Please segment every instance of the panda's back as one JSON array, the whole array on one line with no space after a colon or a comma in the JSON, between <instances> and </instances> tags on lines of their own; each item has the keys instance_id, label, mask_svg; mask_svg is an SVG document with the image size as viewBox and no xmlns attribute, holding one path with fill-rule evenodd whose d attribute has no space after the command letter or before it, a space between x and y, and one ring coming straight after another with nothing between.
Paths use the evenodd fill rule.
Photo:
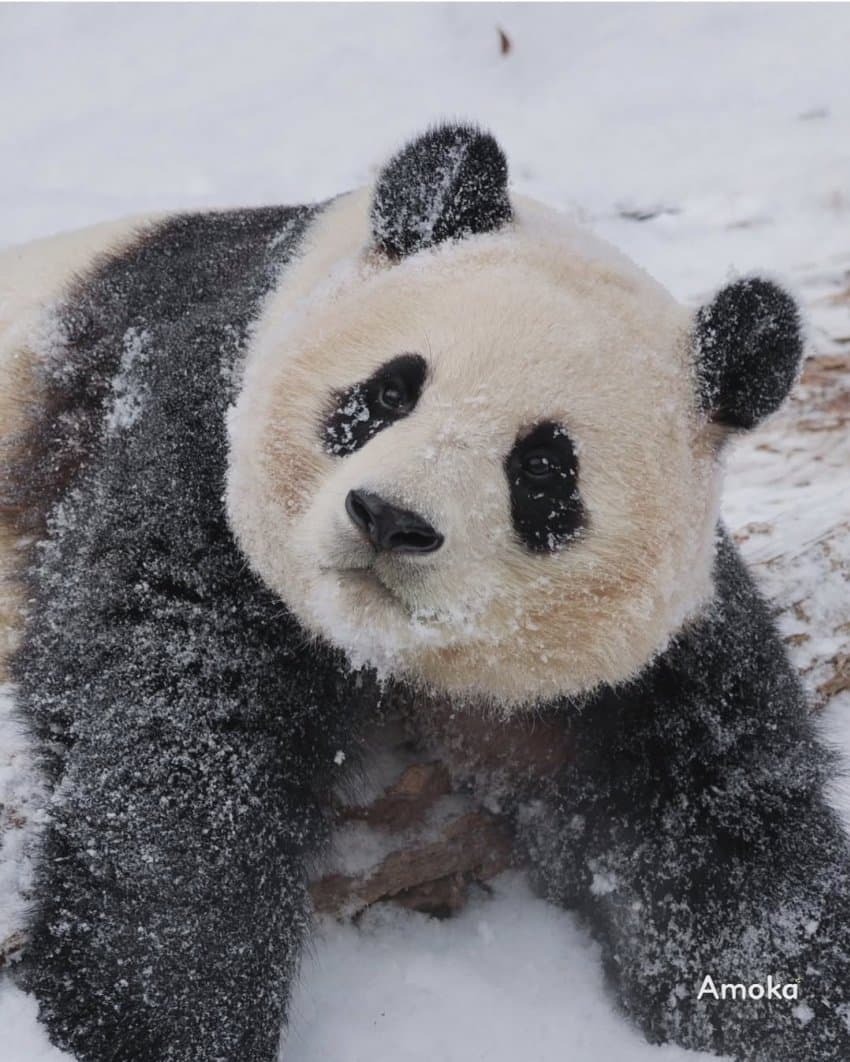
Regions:
<instances>
[{"instance_id":1,"label":"panda's back","mask_svg":"<svg viewBox=\"0 0 850 1062\"><path fill-rule=\"evenodd\" d=\"M21 602L15 576L20 564L22 543L14 525L15 514L9 512L7 471L29 419L37 408L39 392L35 362L34 340L44 311L75 278L84 275L104 254L119 253L157 220L151 217L132 216L37 240L0 251L0 460L3 472L2 502L4 509L0 523L0 681L5 677L5 663L14 646L21 618Z\"/></svg>"},{"instance_id":2,"label":"panda's back","mask_svg":"<svg viewBox=\"0 0 850 1062\"><path fill-rule=\"evenodd\" d=\"M135 429L151 438L187 436L183 426L205 416L208 447L198 454L200 480L207 481L225 457L223 411L232 397L243 341L262 300L299 243L314 209L272 207L202 214L128 218L10 248L0 254L0 680L5 674L21 635L24 596L20 576L34 561L34 544L48 537L48 526L96 453L123 452L123 472L130 488L143 460Z\"/></svg>"}]
</instances>

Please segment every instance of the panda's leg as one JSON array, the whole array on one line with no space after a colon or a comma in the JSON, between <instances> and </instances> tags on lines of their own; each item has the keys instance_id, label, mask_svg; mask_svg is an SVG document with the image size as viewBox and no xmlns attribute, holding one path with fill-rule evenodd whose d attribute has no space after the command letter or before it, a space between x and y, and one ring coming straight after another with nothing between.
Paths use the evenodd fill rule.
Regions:
<instances>
[{"instance_id":1,"label":"panda's leg","mask_svg":"<svg viewBox=\"0 0 850 1062\"><path fill-rule=\"evenodd\" d=\"M162 733L132 740L106 758L104 748L76 747L46 839L40 894L44 898L31 934L26 982L40 1000L42 1017L56 1042L87 1062L273 1062L307 920L303 859L321 839L320 816L310 796L282 777L279 748L259 735L207 731L190 742Z\"/></svg>"},{"instance_id":2,"label":"panda's leg","mask_svg":"<svg viewBox=\"0 0 850 1062\"><path fill-rule=\"evenodd\" d=\"M750 1062L846 1062L850 1057L850 839L823 796L834 765L813 730L802 694L765 608L731 545L721 542L716 573L718 597L710 614L696 624L633 686L595 696L575 721L575 759L563 773L558 793L529 824L529 848L550 897L583 911L602 946L604 961L624 1009L652 1041L670 1041Z\"/></svg>"},{"instance_id":3,"label":"panda's leg","mask_svg":"<svg viewBox=\"0 0 850 1062\"><path fill-rule=\"evenodd\" d=\"M551 838L537 852L550 897L582 911L601 945L604 965L623 1009L652 1042L675 1042L692 1049L711 1051L742 1062L846 1062L850 1057L850 871L846 836L821 801L812 801L801 815L778 817L789 834L783 842L746 840L733 845L724 832L683 814L684 802L659 814L656 809L634 807L631 815L616 814L603 826L610 792L594 802L588 786L577 786L548 822L549 831L559 821L558 839Z\"/></svg>"},{"instance_id":4,"label":"panda's leg","mask_svg":"<svg viewBox=\"0 0 850 1062\"><path fill-rule=\"evenodd\" d=\"M172 712L161 702L166 677L156 674L147 686L121 684L119 660L113 670L74 691L81 702L79 733L66 758L47 828L36 891L40 900L22 973L24 985L35 993L53 1041L88 1062L273 1062L309 916L304 863L321 846L326 830L316 791L317 779L327 778L334 754L321 735L348 749L340 719L348 706L317 696L310 705L311 690L295 683L295 705L306 702L309 719L284 703L270 709L269 720L226 718L195 695L185 713L180 711L179 675L172 676L176 706Z\"/></svg>"}]
</instances>

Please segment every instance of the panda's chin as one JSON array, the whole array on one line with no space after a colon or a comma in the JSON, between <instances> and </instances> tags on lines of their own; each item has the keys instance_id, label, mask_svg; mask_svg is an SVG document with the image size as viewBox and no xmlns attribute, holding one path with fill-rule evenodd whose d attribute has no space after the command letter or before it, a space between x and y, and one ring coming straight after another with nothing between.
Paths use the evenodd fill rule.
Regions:
<instances>
[{"instance_id":1,"label":"panda's chin","mask_svg":"<svg viewBox=\"0 0 850 1062\"><path fill-rule=\"evenodd\" d=\"M369 667L384 675L396 675L406 670L410 657L425 650L443 648L449 641L444 625L434 616L428 616L414 609L383 581L373 566L347 569L324 569L314 583L308 594L306 603L310 626L344 652L354 667Z\"/></svg>"}]
</instances>

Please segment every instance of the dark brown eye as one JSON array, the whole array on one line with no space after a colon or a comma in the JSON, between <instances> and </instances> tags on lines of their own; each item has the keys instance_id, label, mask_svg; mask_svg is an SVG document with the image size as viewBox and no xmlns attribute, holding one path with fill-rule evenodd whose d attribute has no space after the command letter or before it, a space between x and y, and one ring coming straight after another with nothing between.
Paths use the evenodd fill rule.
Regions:
<instances>
[{"instance_id":1,"label":"dark brown eye","mask_svg":"<svg viewBox=\"0 0 850 1062\"><path fill-rule=\"evenodd\" d=\"M536 451L527 455L522 462L522 470L525 475L535 479L545 479L557 473L560 469L560 462L554 454L543 451Z\"/></svg>"},{"instance_id":2,"label":"dark brown eye","mask_svg":"<svg viewBox=\"0 0 850 1062\"><path fill-rule=\"evenodd\" d=\"M378 401L384 408L396 413L406 411L412 404L404 382L397 378L393 378L386 381L381 384L378 395Z\"/></svg>"}]
</instances>

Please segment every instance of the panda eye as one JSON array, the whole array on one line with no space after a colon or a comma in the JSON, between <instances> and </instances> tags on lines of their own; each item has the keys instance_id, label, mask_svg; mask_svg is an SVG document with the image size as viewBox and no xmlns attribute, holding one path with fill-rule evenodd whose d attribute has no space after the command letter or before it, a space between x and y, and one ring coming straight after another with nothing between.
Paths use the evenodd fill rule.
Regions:
<instances>
[{"instance_id":1,"label":"panda eye","mask_svg":"<svg viewBox=\"0 0 850 1062\"><path fill-rule=\"evenodd\" d=\"M562 424L547 421L519 434L504 463L510 498L512 523L517 537L526 548L537 553L556 553L578 536L588 522L578 487L579 468L577 455L567 430Z\"/></svg>"},{"instance_id":2,"label":"panda eye","mask_svg":"<svg viewBox=\"0 0 850 1062\"><path fill-rule=\"evenodd\" d=\"M326 452L336 456L345 456L358 450L379 432L412 413L420 397L427 374L427 363L419 354L403 354L386 363L369 378L333 394L321 426L322 443Z\"/></svg>"},{"instance_id":3,"label":"panda eye","mask_svg":"<svg viewBox=\"0 0 850 1062\"><path fill-rule=\"evenodd\" d=\"M404 383L399 377L393 377L383 382L380 386L378 393L378 401L381 406L394 413L405 412L412 408L414 403L410 398Z\"/></svg>"},{"instance_id":4,"label":"panda eye","mask_svg":"<svg viewBox=\"0 0 850 1062\"><path fill-rule=\"evenodd\" d=\"M525 475L531 478L541 480L550 478L559 472L561 467L557 456L547 451L535 451L526 455L522 462L522 469Z\"/></svg>"}]
</instances>

